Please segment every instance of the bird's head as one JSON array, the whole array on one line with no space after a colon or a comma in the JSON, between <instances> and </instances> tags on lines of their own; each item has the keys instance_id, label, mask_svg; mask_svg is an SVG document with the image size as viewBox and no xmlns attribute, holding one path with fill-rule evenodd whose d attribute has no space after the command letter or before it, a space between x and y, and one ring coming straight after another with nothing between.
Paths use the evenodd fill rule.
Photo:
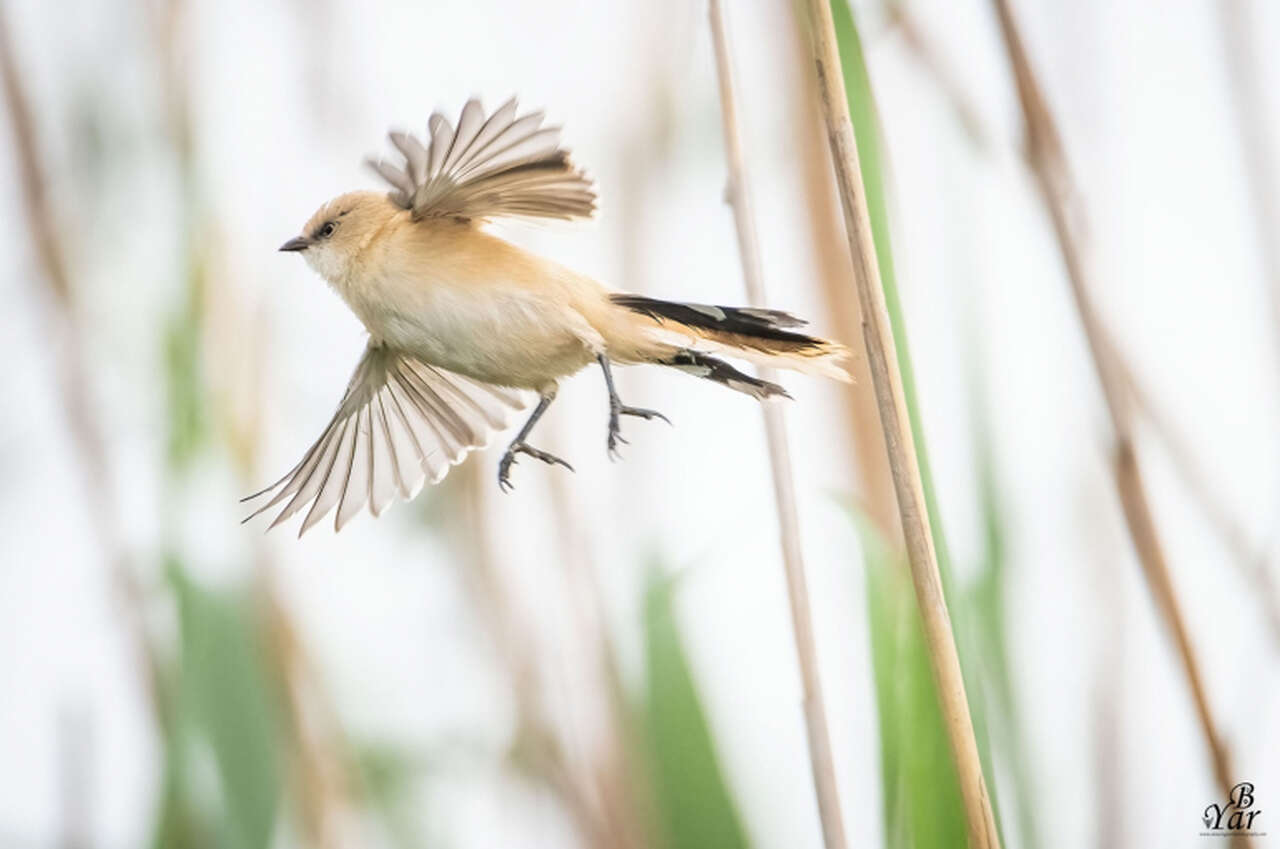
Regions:
<instances>
[{"instance_id":1,"label":"bird's head","mask_svg":"<svg viewBox=\"0 0 1280 849\"><path fill-rule=\"evenodd\" d=\"M350 273L357 258L381 230L390 218L400 211L382 192L361 191L344 194L322 205L305 224L301 235L287 241L279 250L301 253L309 265L328 281L336 281L344 278Z\"/></svg>"}]
</instances>

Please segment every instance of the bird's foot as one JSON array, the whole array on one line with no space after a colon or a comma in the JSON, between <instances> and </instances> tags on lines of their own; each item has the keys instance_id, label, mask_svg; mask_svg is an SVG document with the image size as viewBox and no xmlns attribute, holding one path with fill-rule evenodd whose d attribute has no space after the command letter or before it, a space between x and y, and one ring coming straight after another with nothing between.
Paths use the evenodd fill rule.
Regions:
<instances>
[{"instance_id":1,"label":"bird's foot","mask_svg":"<svg viewBox=\"0 0 1280 849\"><path fill-rule=\"evenodd\" d=\"M610 406L608 441L608 452L611 460L619 458L618 443L627 444L627 440L620 435L620 417L625 415L638 417L647 420L660 419L670 425L671 421L663 414L655 410L626 406L616 399L612 399Z\"/></svg>"},{"instance_id":2,"label":"bird's foot","mask_svg":"<svg viewBox=\"0 0 1280 849\"><path fill-rule=\"evenodd\" d=\"M510 469L515 463L516 454L525 454L551 465L560 465L572 472L573 468L568 462L550 453L533 447L522 441L512 442L500 460L498 471L498 481L500 489L504 492L509 492L514 487L510 481Z\"/></svg>"}]
</instances>

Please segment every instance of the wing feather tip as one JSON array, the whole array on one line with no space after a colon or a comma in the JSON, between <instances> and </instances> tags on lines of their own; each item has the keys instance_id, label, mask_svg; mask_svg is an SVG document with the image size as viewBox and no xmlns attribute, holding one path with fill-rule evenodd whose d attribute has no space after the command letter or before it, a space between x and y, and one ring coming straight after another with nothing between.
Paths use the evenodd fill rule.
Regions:
<instances>
[{"instance_id":1,"label":"wing feather tip","mask_svg":"<svg viewBox=\"0 0 1280 849\"><path fill-rule=\"evenodd\" d=\"M479 97L473 95L464 106L456 129L441 111L434 112L428 121L429 148L424 169L410 163L409 170L413 185L407 189L397 177L374 165L376 171L399 191L392 194L394 202L413 210L415 219L455 216L476 220L504 217L564 219L593 218L597 211L593 200L583 205L548 196L549 187L535 185L509 186L510 197L495 197L492 192L466 192L468 182L490 178L501 179L506 170L527 166L530 155L560 156L571 180L590 185L590 176L576 173L567 149L561 148L560 125L542 127L547 116L540 110L519 117L514 95L486 117ZM402 137L392 141L398 148L410 144Z\"/></svg>"},{"instance_id":2,"label":"wing feather tip","mask_svg":"<svg viewBox=\"0 0 1280 849\"><path fill-rule=\"evenodd\" d=\"M312 509L304 520L298 534L299 539L309 530L319 524L329 512L333 506L326 507L323 512L316 514L315 509L318 504L313 504Z\"/></svg>"},{"instance_id":3,"label":"wing feather tip","mask_svg":"<svg viewBox=\"0 0 1280 849\"><path fill-rule=\"evenodd\" d=\"M474 451L480 451L492 444L495 432L508 427L508 413L527 407L526 393L478 382L416 362L381 347L367 349L337 412L324 433L296 468L273 486L239 500L244 503L263 496L272 496L240 522L244 524L285 501L265 531L276 529L299 512L307 510L296 535L299 539L336 509L334 528L338 533L366 508L377 518L398 501L412 501L426 485L440 483L453 466L461 464ZM367 440L386 436L391 451L399 450L389 432L378 430L377 423L387 426L393 412L400 431L410 438L418 460L409 467L399 464L389 472L376 470L373 465L389 458ZM431 428L444 428L444 415L458 432L453 438L434 447L418 444L413 432L420 422ZM395 387L429 390L434 403L413 405L408 417L397 399ZM392 404L371 413L369 406L385 387ZM364 475L364 462L369 462L368 480L351 476L356 463Z\"/></svg>"}]
</instances>

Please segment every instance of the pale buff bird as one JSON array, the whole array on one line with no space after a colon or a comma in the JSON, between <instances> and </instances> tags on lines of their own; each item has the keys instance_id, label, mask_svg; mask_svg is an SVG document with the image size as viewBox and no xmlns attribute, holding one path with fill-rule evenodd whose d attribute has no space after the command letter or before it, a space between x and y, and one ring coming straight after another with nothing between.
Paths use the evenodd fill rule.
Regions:
<instances>
[{"instance_id":1,"label":"pale buff bird","mask_svg":"<svg viewBox=\"0 0 1280 849\"><path fill-rule=\"evenodd\" d=\"M400 166L372 160L370 165L392 186L392 192L355 191L326 202L281 250L298 252L339 294L369 331L370 339L335 416L298 465L273 485L244 500L272 496L253 515L284 503L271 528L310 504L300 535L337 506L335 528L339 530L367 503L376 517L397 497L412 499L427 478L435 484L470 451L484 446L490 433L506 426L506 413L525 406L520 389L537 392L539 402L498 463L498 484L507 491L511 466L519 453L572 469L566 461L528 444L529 433L554 399L559 381L594 362L602 368L609 397L607 450L616 455L620 416L666 419L656 411L623 405L616 391L609 364L654 364L675 368L761 399L788 395L779 385L750 376L711 354L718 352L760 364L850 379L838 362L847 354L844 346L792 330L806 323L782 311L672 302L610 291L594 280L519 248L481 229L488 220L503 217L572 219L590 217L596 208L592 181L571 163L555 128L543 128L541 112L518 117L514 98L486 118L477 100L466 103L456 129L438 112L429 119L430 144L396 131L389 138L404 159Z\"/></svg>"}]
</instances>

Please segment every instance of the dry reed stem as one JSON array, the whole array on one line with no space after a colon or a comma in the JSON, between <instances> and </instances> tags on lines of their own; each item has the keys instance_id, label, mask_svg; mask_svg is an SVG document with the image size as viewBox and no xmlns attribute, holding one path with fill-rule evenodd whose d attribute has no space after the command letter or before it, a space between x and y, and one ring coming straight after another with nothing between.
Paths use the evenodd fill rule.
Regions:
<instances>
[{"instance_id":1,"label":"dry reed stem","mask_svg":"<svg viewBox=\"0 0 1280 849\"><path fill-rule=\"evenodd\" d=\"M974 732L953 632L938 567L890 323L879 272L854 133L849 113L832 14L827 0L806 0L812 52L844 214L864 328L864 339L914 585L939 696L940 706L965 808L971 849L1000 846Z\"/></svg>"},{"instance_id":2,"label":"dry reed stem","mask_svg":"<svg viewBox=\"0 0 1280 849\"><path fill-rule=\"evenodd\" d=\"M857 343L863 333L860 309L855 292L846 284L854 272L844 237L839 201L833 181L829 148L822 128L821 110L807 57L808 47L799 8L791 17L790 46L795 59L795 90L790 100L795 110L789 124L794 127L809 221L808 232L827 317L834 322L836 336L850 345L849 370L855 382L838 388L842 398L854 463L851 479L860 480L860 508L881 534L896 549L901 549L901 531L886 452L874 396L865 391L872 381L864 347Z\"/></svg>"},{"instance_id":3,"label":"dry reed stem","mask_svg":"<svg viewBox=\"0 0 1280 849\"><path fill-rule=\"evenodd\" d=\"M993 0L1015 80L1026 126L1029 159L1055 231L1076 306L1115 432L1114 476L1131 537L1149 587L1171 633L1191 690L1195 708L1217 780L1228 796L1233 783L1229 754L1215 724L1152 514L1134 447L1132 421L1133 403L1126 390L1125 373L1116 358L1090 296L1083 250L1073 223L1081 220L1080 210L1073 208L1074 185L1054 121L1031 67L1007 0ZM1246 838L1234 838L1235 845L1247 845Z\"/></svg>"},{"instance_id":4,"label":"dry reed stem","mask_svg":"<svg viewBox=\"0 0 1280 849\"><path fill-rule=\"evenodd\" d=\"M847 846L821 684L800 535L798 513L786 429L781 407L772 401L760 404L765 424L793 626L803 689L803 706L811 766L826 849L843 849ZM745 162L737 113L732 65L720 0L710 0L709 14L715 53L728 167L727 199L733 210L748 301L755 306L765 306L766 298L755 225L746 177ZM761 369L762 376L769 381L776 377L772 369Z\"/></svg>"},{"instance_id":5,"label":"dry reed stem","mask_svg":"<svg viewBox=\"0 0 1280 849\"><path fill-rule=\"evenodd\" d=\"M147 629L144 592L132 570L117 514L102 429L95 412L88 381L87 362L77 304L66 263L67 251L48 199L44 166L36 140L36 133L26 91L15 58L3 9L0 5L0 75L12 133L22 200L36 256L61 326L48 335L57 351L58 387L82 478L97 548L108 567L123 610L126 629L142 670L148 704L161 735L168 731L171 719L162 695L159 660Z\"/></svg>"}]
</instances>

